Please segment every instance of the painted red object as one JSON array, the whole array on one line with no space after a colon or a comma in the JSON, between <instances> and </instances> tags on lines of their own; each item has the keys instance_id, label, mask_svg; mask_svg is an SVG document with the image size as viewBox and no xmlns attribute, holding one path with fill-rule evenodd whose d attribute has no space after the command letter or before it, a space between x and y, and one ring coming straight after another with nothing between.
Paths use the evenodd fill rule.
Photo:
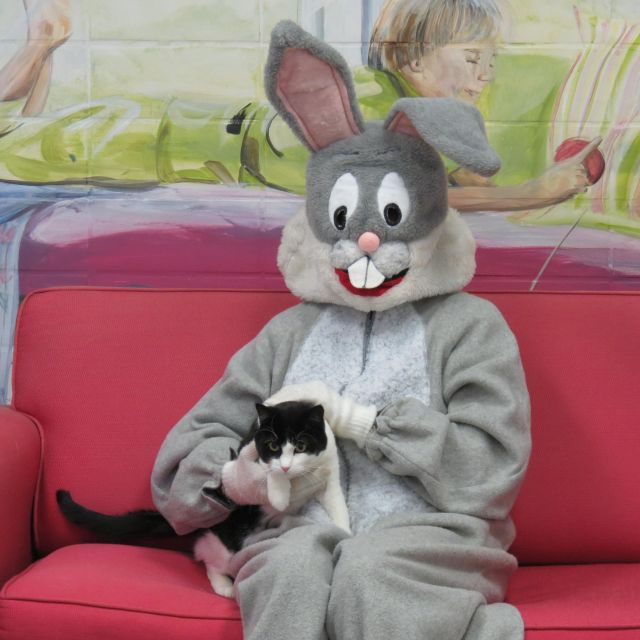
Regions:
<instances>
[{"instance_id":1,"label":"painted red object","mask_svg":"<svg viewBox=\"0 0 640 640\"><path fill-rule=\"evenodd\" d=\"M599 180L603 173L605 168L605 160L600 150L596 148L587 156L583 163L587 173L589 184L593 185ZM590 140L575 137L567 139L559 145L554 156L554 161L558 162L567 159L576 155L590 143Z\"/></svg>"},{"instance_id":2,"label":"painted red object","mask_svg":"<svg viewBox=\"0 0 640 640\"><path fill-rule=\"evenodd\" d=\"M0 412L0 475L10 489L1 495L11 509L7 518L29 513L36 480L34 528L39 559L6 583L0 595L0 640L71 640L133 638L137 640L241 640L240 613L235 603L211 593L203 567L178 551L137 546L106 545L63 520L56 508L55 489L67 487L78 500L112 513L150 506L149 471L166 432L222 374L230 355L253 338L272 316L296 302L290 294L263 292L83 288L39 291L25 299L18 319L13 387L15 411ZM521 563L510 584L507 599L523 613L527 640L638 640L640 636L640 445L636 371L640 356L640 293L504 293L481 294L501 310L518 341L532 401L533 455L514 513L517 535L512 551ZM30 548L29 525L3 527L0 544L10 562L10 549ZM38 422L44 446L39 472L36 465L39 453L34 420L14 412L30 415ZM28 464L22 471L17 465L18 457Z\"/></svg>"}]
</instances>

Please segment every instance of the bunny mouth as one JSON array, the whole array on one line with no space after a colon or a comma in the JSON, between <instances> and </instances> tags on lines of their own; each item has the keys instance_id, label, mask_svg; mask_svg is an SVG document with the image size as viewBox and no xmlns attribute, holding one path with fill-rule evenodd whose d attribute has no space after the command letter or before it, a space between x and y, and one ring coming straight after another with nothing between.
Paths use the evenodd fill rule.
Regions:
<instances>
[{"instance_id":1,"label":"bunny mouth","mask_svg":"<svg viewBox=\"0 0 640 640\"><path fill-rule=\"evenodd\" d=\"M378 296L382 295L401 282L409 270L406 269L395 275L387 278L376 268L372 260L366 256L364 256L350 266L348 270L340 269L334 269L337 275L341 284L351 293L361 296Z\"/></svg>"}]
</instances>

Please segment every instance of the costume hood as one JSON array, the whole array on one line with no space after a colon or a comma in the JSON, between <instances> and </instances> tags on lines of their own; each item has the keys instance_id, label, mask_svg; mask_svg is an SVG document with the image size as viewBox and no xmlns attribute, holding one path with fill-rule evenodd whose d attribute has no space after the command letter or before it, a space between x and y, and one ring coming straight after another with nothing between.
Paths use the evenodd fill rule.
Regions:
<instances>
[{"instance_id":1,"label":"costume hood","mask_svg":"<svg viewBox=\"0 0 640 640\"><path fill-rule=\"evenodd\" d=\"M444 98L402 98L395 103L385 122L364 122L357 103L351 74L344 59L331 47L313 37L291 21L283 21L274 28L265 75L266 93L277 111L312 153L307 169L307 205L285 227L277 262L291 291L306 301L339 304L365 311L381 311L409 301L459 290L471 280L475 269L475 245L471 233L456 211L448 208L446 172L439 153L445 154L462 166L482 175L492 175L500 168L500 160L488 144L482 118L476 108L459 100Z\"/></svg>"}]
</instances>

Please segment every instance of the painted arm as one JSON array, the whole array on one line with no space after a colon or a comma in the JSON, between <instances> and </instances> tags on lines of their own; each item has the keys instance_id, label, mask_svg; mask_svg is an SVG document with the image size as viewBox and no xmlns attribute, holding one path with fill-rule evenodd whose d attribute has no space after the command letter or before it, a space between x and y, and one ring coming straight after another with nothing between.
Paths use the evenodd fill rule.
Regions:
<instances>
[{"instance_id":1,"label":"painted arm","mask_svg":"<svg viewBox=\"0 0 640 640\"><path fill-rule=\"evenodd\" d=\"M509 212L547 207L565 201L578 193L586 191L589 183L583 161L602 142L602 138L597 137L578 154L551 166L538 177L518 185L508 186L467 186L450 188L448 192L450 206L462 212L478 212L482 211Z\"/></svg>"}]
</instances>

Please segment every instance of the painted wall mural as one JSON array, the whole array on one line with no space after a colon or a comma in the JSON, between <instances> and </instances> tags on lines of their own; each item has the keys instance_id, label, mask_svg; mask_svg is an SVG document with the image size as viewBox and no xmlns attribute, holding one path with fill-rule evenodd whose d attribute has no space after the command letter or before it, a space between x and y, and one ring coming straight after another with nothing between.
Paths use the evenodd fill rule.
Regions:
<instances>
[{"instance_id":1,"label":"painted wall mural","mask_svg":"<svg viewBox=\"0 0 640 640\"><path fill-rule=\"evenodd\" d=\"M383 119L392 103L400 96L453 96L475 103L484 116L490 141L503 159L503 168L491 182L448 163L451 203L464 212L478 243L478 273L469 289L569 290L640 289L640 5L634 0L404 0L130 0L2 0L0 14L0 400L9 398L9 368L16 312L20 299L35 288L63 285L233 287L283 289L274 261L282 225L304 202L306 152L268 105L262 89L262 72L271 26L288 17L340 49L353 69L361 107L366 119Z\"/></svg>"}]
</instances>

